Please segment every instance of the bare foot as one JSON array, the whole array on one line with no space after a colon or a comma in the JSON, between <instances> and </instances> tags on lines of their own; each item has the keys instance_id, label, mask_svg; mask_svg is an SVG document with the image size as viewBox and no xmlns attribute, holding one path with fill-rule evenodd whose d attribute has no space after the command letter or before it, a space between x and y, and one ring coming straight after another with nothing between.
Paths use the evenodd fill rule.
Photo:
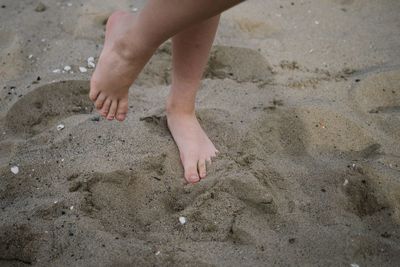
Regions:
<instances>
[{"instance_id":1,"label":"bare foot","mask_svg":"<svg viewBox=\"0 0 400 267\"><path fill-rule=\"evenodd\" d=\"M211 163L211 159L217 155L218 151L201 127L194 113L183 112L167 110L167 118L168 126L177 145L180 152L181 159L184 169L184 175L186 180L190 183L195 183L206 176L206 162Z\"/></svg>"},{"instance_id":2,"label":"bare foot","mask_svg":"<svg viewBox=\"0 0 400 267\"><path fill-rule=\"evenodd\" d=\"M146 46L140 31L135 34L135 18L131 13L120 11L116 11L109 18L106 26L105 43L96 68L92 76L91 81L89 97L94 102L96 107L100 114L110 120L116 119L120 121L124 120L128 111L128 91L135 79L155 50Z\"/></svg>"}]
</instances>

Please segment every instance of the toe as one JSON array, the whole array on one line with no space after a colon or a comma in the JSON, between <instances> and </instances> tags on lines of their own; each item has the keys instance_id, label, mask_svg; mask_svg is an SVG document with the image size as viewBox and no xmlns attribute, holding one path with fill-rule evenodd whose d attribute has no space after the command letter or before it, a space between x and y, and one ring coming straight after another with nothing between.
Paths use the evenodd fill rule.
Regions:
<instances>
[{"instance_id":1,"label":"toe","mask_svg":"<svg viewBox=\"0 0 400 267\"><path fill-rule=\"evenodd\" d=\"M118 108L116 114L116 119L119 121L123 121L126 117L126 116L128 109L128 99L126 98L127 99L123 98L125 99L120 100L118 104Z\"/></svg>"},{"instance_id":2,"label":"toe","mask_svg":"<svg viewBox=\"0 0 400 267\"><path fill-rule=\"evenodd\" d=\"M203 158L202 160L199 160L198 165L198 171L200 178L205 178L206 174L206 162Z\"/></svg>"},{"instance_id":3,"label":"toe","mask_svg":"<svg viewBox=\"0 0 400 267\"><path fill-rule=\"evenodd\" d=\"M197 165L194 161L185 165L184 164L185 175L185 179L190 183L195 183L199 181L200 179L199 174L198 176Z\"/></svg>"},{"instance_id":4,"label":"toe","mask_svg":"<svg viewBox=\"0 0 400 267\"><path fill-rule=\"evenodd\" d=\"M211 155L212 159L213 158L218 156L220 152L217 150L215 148Z\"/></svg>"},{"instance_id":5,"label":"toe","mask_svg":"<svg viewBox=\"0 0 400 267\"><path fill-rule=\"evenodd\" d=\"M115 114L117 110L118 102L117 100L113 100L111 104L110 109L108 113L107 118L109 120L113 120L115 116Z\"/></svg>"},{"instance_id":6,"label":"toe","mask_svg":"<svg viewBox=\"0 0 400 267\"><path fill-rule=\"evenodd\" d=\"M98 110L102 108L104 103L106 99L106 96L104 94L100 93L96 100L95 105L95 106Z\"/></svg>"},{"instance_id":7,"label":"toe","mask_svg":"<svg viewBox=\"0 0 400 267\"><path fill-rule=\"evenodd\" d=\"M97 101L96 100L100 93L101 92L95 89L93 88L95 87L91 86L89 94L89 98L93 101Z\"/></svg>"},{"instance_id":8,"label":"toe","mask_svg":"<svg viewBox=\"0 0 400 267\"><path fill-rule=\"evenodd\" d=\"M105 101L101 110L100 113L103 117L106 117L109 111L111 105L111 101L112 102L110 98L107 98Z\"/></svg>"}]
</instances>

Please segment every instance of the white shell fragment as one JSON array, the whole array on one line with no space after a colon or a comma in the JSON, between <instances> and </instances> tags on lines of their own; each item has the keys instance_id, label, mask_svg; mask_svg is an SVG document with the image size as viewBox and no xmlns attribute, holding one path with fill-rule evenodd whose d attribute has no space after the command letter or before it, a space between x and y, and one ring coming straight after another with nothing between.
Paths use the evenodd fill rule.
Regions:
<instances>
[{"instance_id":1,"label":"white shell fragment","mask_svg":"<svg viewBox=\"0 0 400 267\"><path fill-rule=\"evenodd\" d=\"M88 62L88 67L91 68L95 68L95 63L93 62Z\"/></svg>"},{"instance_id":2,"label":"white shell fragment","mask_svg":"<svg viewBox=\"0 0 400 267\"><path fill-rule=\"evenodd\" d=\"M359 267L359 265L355 263L350 264L351 267Z\"/></svg>"},{"instance_id":3,"label":"white shell fragment","mask_svg":"<svg viewBox=\"0 0 400 267\"><path fill-rule=\"evenodd\" d=\"M79 67L80 72L82 73L86 73L87 72L87 68L83 67Z\"/></svg>"},{"instance_id":4,"label":"white shell fragment","mask_svg":"<svg viewBox=\"0 0 400 267\"><path fill-rule=\"evenodd\" d=\"M64 71L68 71L67 72L71 70L71 67L67 65L67 66L64 67Z\"/></svg>"},{"instance_id":5,"label":"white shell fragment","mask_svg":"<svg viewBox=\"0 0 400 267\"><path fill-rule=\"evenodd\" d=\"M11 167L11 172L14 174L18 174L19 172L19 167L18 166L15 166Z\"/></svg>"},{"instance_id":6,"label":"white shell fragment","mask_svg":"<svg viewBox=\"0 0 400 267\"><path fill-rule=\"evenodd\" d=\"M87 64L89 68L95 68L95 62L94 57L89 57L87 60Z\"/></svg>"},{"instance_id":7,"label":"white shell fragment","mask_svg":"<svg viewBox=\"0 0 400 267\"><path fill-rule=\"evenodd\" d=\"M138 10L138 8L132 8L133 13L134 12L137 12Z\"/></svg>"},{"instance_id":8,"label":"white shell fragment","mask_svg":"<svg viewBox=\"0 0 400 267\"><path fill-rule=\"evenodd\" d=\"M157 256L162 252L158 251L154 254Z\"/></svg>"},{"instance_id":9,"label":"white shell fragment","mask_svg":"<svg viewBox=\"0 0 400 267\"><path fill-rule=\"evenodd\" d=\"M64 129L66 127L62 124L58 124L60 125L57 125L57 130L59 131Z\"/></svg>"},{"instance_id":10,"label":"white shell fragment","mask_svg":"<svg viewBox=\"0 0 400 267\"><path fill-rule=\"evenodd\" d=\"M187 223L187 221L186 217L181 216L180 218L179 216L179 222L183 225Z\"/></svg>"},{"instance_id":11,"label":"white shell fragment","mask_svg":"<svg viewBox=\"0 0 400 267\"><path fill-rule=\"evenodd\" d=\"M343 186L345 186L349 183L348 179L345 179L344 184L343 182Z\"/></svg>"},{"instance_id":12,"label":"white shell fragment","mask_svg":"<svg viewBox=\"0 0 400 267\"><path fill-rule=\"evenodd\" d=\"M89 68L93 68L97 66L96 65L94 62L94 57L89 57L87 61L88 62L88 66Z\"/></svg>"},{"instance_id":13,"label":"white shell fragment","mask_svg":"<svg viewBox=\"0 0 400 267\"><path fill-rule=\"evenodd\" d=\"M74 208L74 206L72 206L71 205L70 210L73 210Z\"/></svg>"},{"instance_id":14,"label":"white shell fragment","mask_svg":"<svg viewBox=\"0 0 400 267\"><path fill-rule=\"evenodd\" d=\"M61 73L61 70L59 69L55 69L51 72L56 73Z\"/></svg>"}]
</instances>

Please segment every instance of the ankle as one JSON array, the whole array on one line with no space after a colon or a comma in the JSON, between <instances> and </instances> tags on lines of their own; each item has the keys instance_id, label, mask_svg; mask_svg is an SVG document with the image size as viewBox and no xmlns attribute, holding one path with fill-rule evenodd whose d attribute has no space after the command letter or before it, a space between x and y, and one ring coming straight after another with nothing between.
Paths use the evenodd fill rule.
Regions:
<instances>
[{"instance_id":1,"label":"ankle","mask_svg":"<svg viewBox=\"0 0 400 267\"><path fill-rule=\"evenodd\" d=\"M126 61L133 62L137 61L136 62L145 56L145 58L147 58L151 56L153 51L135 40L132 40L128 38L125 37L115 41L111 48L112 51L116 54L122 59Z\"/></svg>"},{"instance_id":2,"label":"ankle","mask_svg":"<svg viewBox=\"0 0 400 267\"><path fill-rule=\"evenodd\" d=\"M173 99L169 98L167 101L166 107L166 111L167 115L187 115L191 116L195 115L195 105L184 101L177 101Z\"/></svg>"}]
</instances>

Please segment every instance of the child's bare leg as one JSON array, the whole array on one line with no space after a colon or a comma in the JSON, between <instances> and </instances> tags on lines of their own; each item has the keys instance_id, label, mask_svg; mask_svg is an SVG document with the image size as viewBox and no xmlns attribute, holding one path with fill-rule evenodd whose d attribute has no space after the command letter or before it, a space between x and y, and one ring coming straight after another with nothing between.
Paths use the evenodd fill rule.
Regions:
<instances>
[{"instance_id":1,"label":"child's bare leg","mask_svg":"<svg viewBox=\"0 0 400 267\"><path fill-rule=\"evenodd\" d=\"M242 1L240 0L149 0L146 5L136 18L126 12L116 12L110 18L107 24L105 44L95 71L91 80L90 98L95 104L100 113L110 119L124 120L128 109L128 91L130 86L134 81L141 70L159 45L170 37L195 24L219 14L225 10Z\"/></svg>"},{"instance_id":2,"label":"child's bare leg","mask_svg":"<svg viewBox=\"0 0 400 267\"><path fill-rule=\"evenodd\" d=\"M171 90L167 102L167 116L169 128L179 149L182 163L185 171L185 179L189 182L196 182L206 176L206 161L211 161L211 158L215 156L217 151L214 146L201 127L195 115L195 99L209 54L215 35L219 20L219 15L195 25L179 33L172 38L173 48L173 73Z\"/></svg>"}]
</instances>

